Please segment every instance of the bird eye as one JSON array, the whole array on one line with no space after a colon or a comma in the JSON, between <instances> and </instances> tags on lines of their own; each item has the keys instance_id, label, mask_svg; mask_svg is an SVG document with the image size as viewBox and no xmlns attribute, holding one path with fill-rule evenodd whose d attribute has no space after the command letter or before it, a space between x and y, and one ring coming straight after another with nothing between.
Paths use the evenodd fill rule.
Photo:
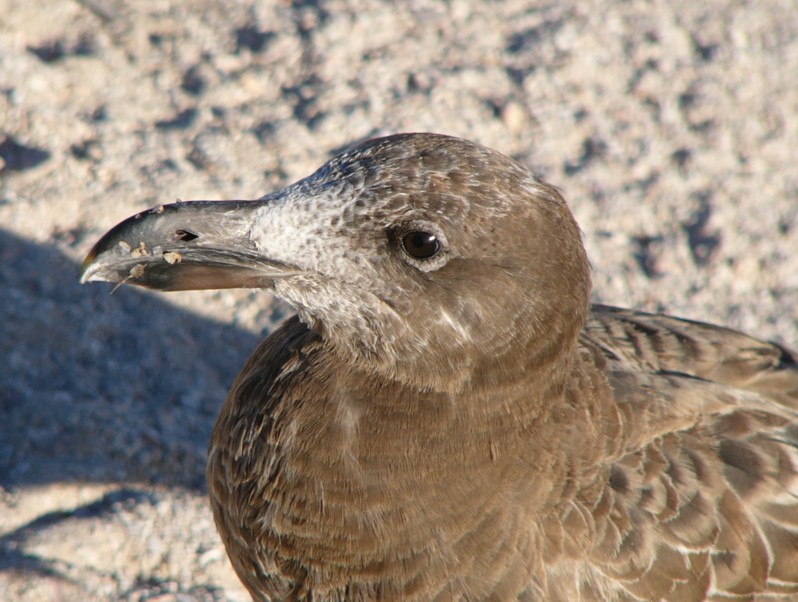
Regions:
<instances>
[{"instance_id":1,"label":"bird eye","mask_svg":"<svg viewBox=\"0 0 798 602\"><path fill-rule=\"evenodd\" d=\"M402 245L406 253L412 257L418 259L428 259L434 256L440 250L441 245L436 235L428 232L420 231L409 231L402 238Z\"/></svg>"}]
</instances>

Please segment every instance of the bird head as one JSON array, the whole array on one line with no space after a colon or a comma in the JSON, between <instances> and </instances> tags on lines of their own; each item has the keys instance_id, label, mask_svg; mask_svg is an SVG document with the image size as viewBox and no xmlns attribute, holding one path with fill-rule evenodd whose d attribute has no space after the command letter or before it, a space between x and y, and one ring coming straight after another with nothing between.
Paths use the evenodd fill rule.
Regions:
<instances>
[{"instance_id":1,"label":"bird head","mask_svg":"<svg viewBox=\"0 0 798 602\"><path fill-rule=\"evenodd\" d=\"M466 140L432 134L403 134L367 141L333 158L314 174L279 191L251 201L191 201L159 206L122 221L98 241L84 262L81 282L100 281L131 284L161 290L177 290L246 287L269 289L296 307L301 319L343 359L409 385L434 390L463 388L481 373L502 377L494 368L500 362L509 370L520 362L548 361L557 345L573 346L587 311L590 284L589 271L579 231L560 193L506 156Z\"/></svg>"}]
</instances>

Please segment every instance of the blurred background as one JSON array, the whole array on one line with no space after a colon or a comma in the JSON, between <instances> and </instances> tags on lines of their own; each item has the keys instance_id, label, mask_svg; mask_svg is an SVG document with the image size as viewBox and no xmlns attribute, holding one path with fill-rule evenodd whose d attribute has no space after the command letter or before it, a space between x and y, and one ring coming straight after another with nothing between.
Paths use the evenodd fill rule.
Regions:
<instances>
[{"instance_id":1,"label":"blurred background","mask_svg":"<svg viewBox=\"0 0 798 602\"><path fill-rule=\"evenodd\" d=\"M594 270L595 300L725 324L798 348L798 5L795 0L673 0L537 1L241 0L223 3L207 0L0 0L0 599L34 601L248 600L228 564L205 501L205 452L213 422L228 387L256 343L291 310L260 291L157 293L77 284L80 262L98 237L123 218L155 204L192 199L255 198L306 175L352 142L397 131L434 131L470 138L512 156L562 188L582 228Z\"/></svg>"}]
</instances>

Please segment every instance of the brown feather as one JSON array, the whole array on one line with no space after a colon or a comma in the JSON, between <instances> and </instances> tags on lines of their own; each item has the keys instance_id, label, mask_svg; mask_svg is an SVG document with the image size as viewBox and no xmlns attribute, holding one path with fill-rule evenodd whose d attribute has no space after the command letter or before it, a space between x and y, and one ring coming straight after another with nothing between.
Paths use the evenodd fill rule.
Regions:
<instances>
[{"instance_id":1,"label":"brown feather","mask_svg":"<svg viewBox=\"0 0 798 602\"><path fill-rule=\"evenodd\" d=\"M311 177L259 201L171 205L134 217L108 233L87 258L83 279L119 281L165 289L218 286L264 286L296 305L299 312L263 341L238 376L222 408L210 444L208 483L216 522L235 569L255 600L504 600L601 601L798 600L798 358L790 350L714 325L589 304L589 269L579 231L560 193L508 158L470 142L428 133L374 139L338 156ZM408 231L437 244L429 260L403 251ZM141 247L154 252L134 259L118 249ZM181 256L181 262L163 262L155 249Z\"/></svg>"}]
</instances>

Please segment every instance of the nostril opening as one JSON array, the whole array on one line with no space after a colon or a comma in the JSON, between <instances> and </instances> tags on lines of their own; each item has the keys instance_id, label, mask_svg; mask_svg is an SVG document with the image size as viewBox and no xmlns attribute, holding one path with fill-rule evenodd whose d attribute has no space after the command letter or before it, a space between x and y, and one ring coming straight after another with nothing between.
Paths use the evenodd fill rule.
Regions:
<instances>
[{"instance_id":1,"label":"nostril opening","mask_svg":"<svg viewBox=\"0 0 798 602\"><path fill-rule=\"evenodd\" d=\"M178 229L180 230L176 230L175 234L178 239L185 242L189 242L194 240L198 238L198 235L186 230Z\"/></svg>"}]
</instances>

